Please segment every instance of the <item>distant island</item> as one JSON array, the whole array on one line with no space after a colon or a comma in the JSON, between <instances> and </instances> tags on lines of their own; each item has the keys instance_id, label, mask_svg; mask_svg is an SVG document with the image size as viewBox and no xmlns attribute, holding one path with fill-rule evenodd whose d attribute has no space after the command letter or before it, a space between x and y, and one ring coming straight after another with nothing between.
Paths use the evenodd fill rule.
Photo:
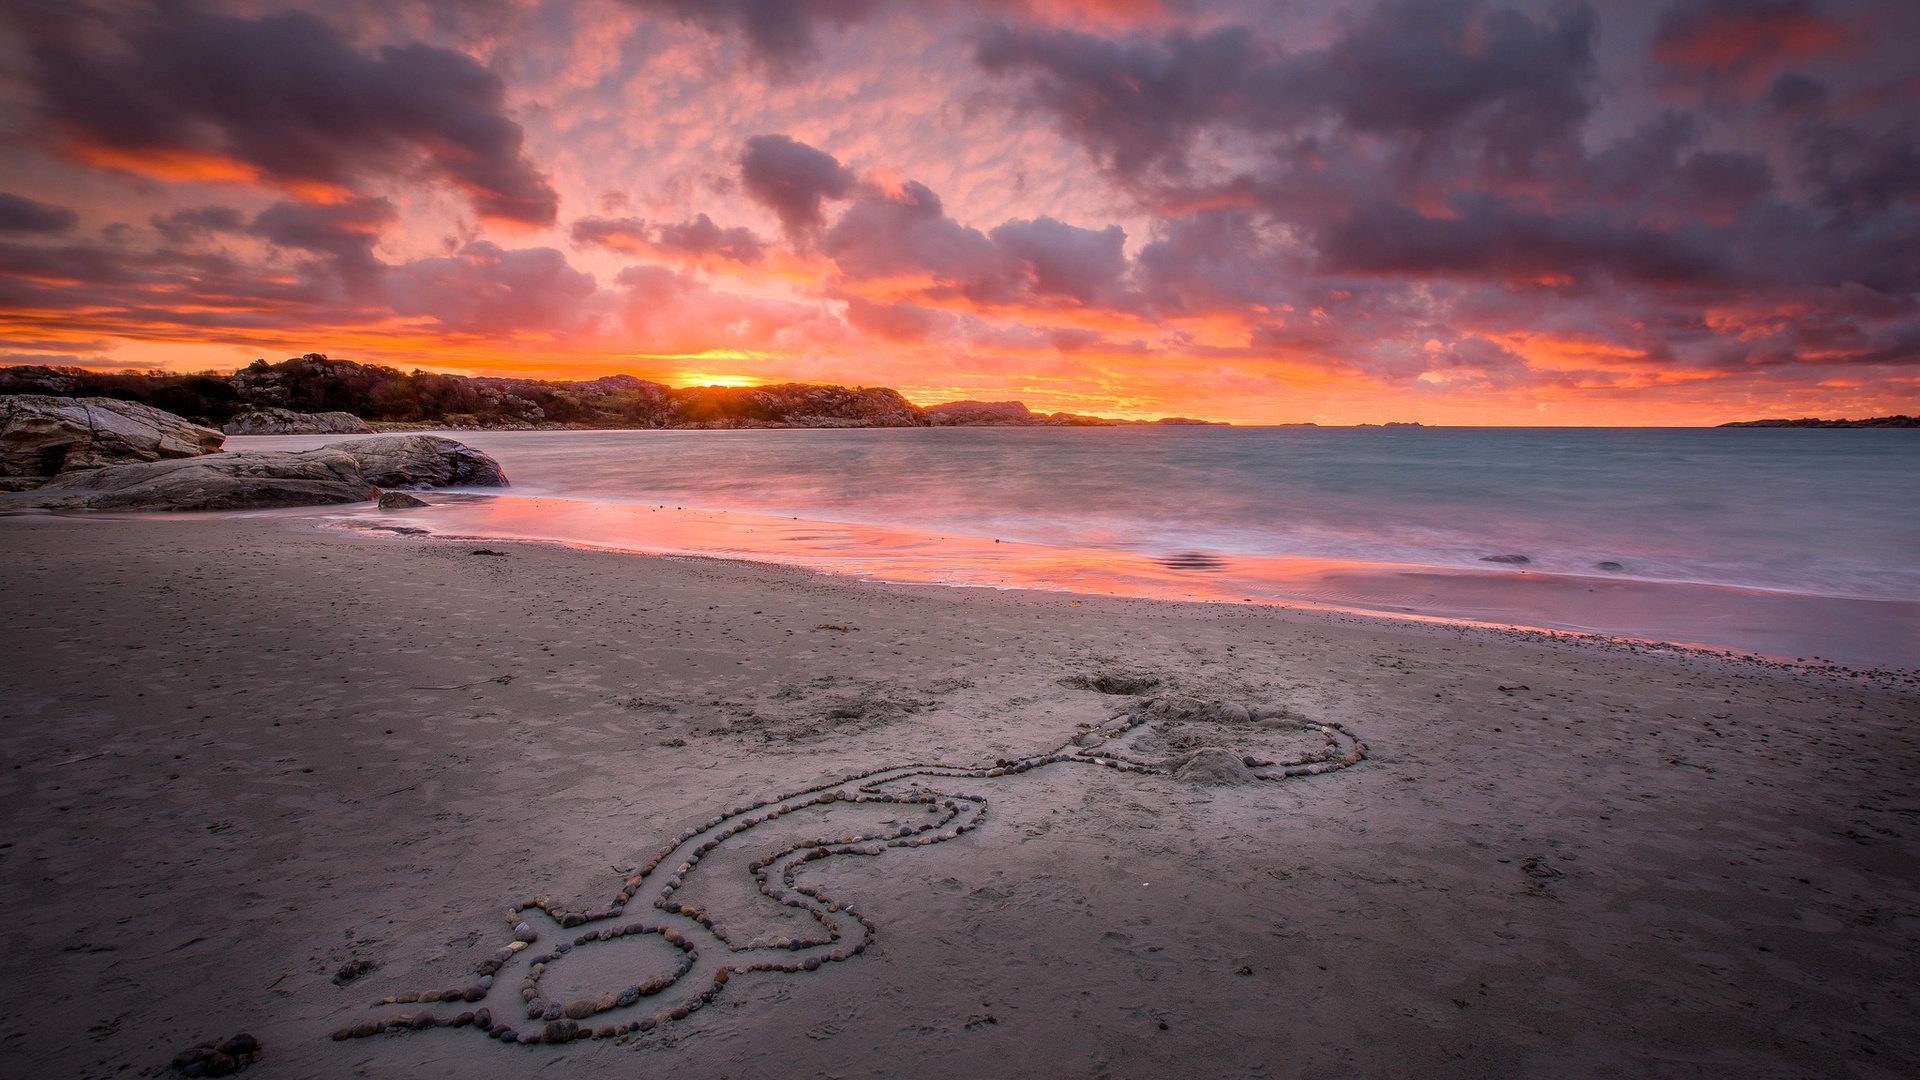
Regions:
<instances>
[{"instance_id":1,"label":"distant island","mask_svg":"<svg viewBox=\"0 0 1920 1080\"><path fill-rule=\"evenodd\" d=\"M1722 428L1909 428L1920 427L1920 417L1904 415L1894 415L1856 420L1807 418L1793 419L1765 419L1724 423L1716 426Z\"/></svg>"},{"instance_id":2,"label":"distant island","mask_svg":"<svg viewBox=\"0 0 1920 1080\"><path fill-rule=\"evenodd\" d=\"M891 389L792 383L752 387L671 387L624 374L579 381L464 376L365 364L310 353L274 364L260 359L230 375L98 372L68 367L28 366L0 367L0 393L107 397L141 403L233 433L311 432L307 414L336 413L335 424L356 418L380 430L431 428L527 430L617 428L851 428L855 427L1211 425L1219 422L1176 417L1144 422L1067 413L1037 414L1019 402L953 402L921 408ZM274 426L289 411L295 423Z\"/></svg>"}]
</instances>

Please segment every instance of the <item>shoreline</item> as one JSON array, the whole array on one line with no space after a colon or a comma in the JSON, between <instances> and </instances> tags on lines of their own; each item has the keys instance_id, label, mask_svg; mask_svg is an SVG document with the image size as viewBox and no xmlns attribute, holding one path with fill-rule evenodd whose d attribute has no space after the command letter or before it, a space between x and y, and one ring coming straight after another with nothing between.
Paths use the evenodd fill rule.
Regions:
<instances>
[{"instance_id":1,"label":"shoreline","mask_svg":"<svg viewBox=\"0 0 1920 1080\"><path fill-rule=\"evenodd\" d=\"M965 537L936 562L849 557L841 550L792 553L738 544L742 533L796 526L799 532L840 531L842 546L885 544L889 538L911 537L906 548L949 537L832 521L776 517L740 512L447 489L425 512L438 516L479 505L580 506L601 514L668 519L672 524L652 538L568 530L537 509L517 516L541 521L532 530L501 524L471 532L414 525L422 511L390 512L367 507L308 507L199 514L25 511L0 514L0 518L41 516L87 520L271 520L366 534L385 540L431 539L450 542L551 544L575 550L644 558L692 558L800 569L856 583L1038 593L1233 606L1250 605L1525 634L1586 638L1636 649L1668 651L1895 683L1920 681L1919 603L1687 582L1552 573L1288 557L1246 561L1285 567L1264 581L1240 579L1232 589L1209 579L1089 573L1043 555L1038 572L999 569L973 581L966 559L1043 549L1046 545ZM1632 621L1684 609L1698 627L1771 609L1788 612L1768 617L1837 625L1874 646L1873 654L1831 655L1781 639L1766 625L1747 627L1748 644L1704 640ZM1452 612L1372 598L1381 588L1404 584L1425 588L1430 602L1454 608ZM1543 618L1557 608L1569 619L1592 619L1592 595L1605 588L1603 611L1626 612L1624 622L1609 627ZM1524 621L1527 612L1498 605L1519 591L1533 606L1537 621ZM1110 559L1120 553L1053 549L1066 554ZM687 539L725 533L732 546ZM1326 598L1329 584L1347 593L1344 599ZM1775 651L1750 643L1773 638ZM1134 555L1137 563L1160 562Z\"/></svg>"},{"instance_id":2,"label":"shoreline","mask_svg":"<svg viewBox=\"0 0 1920 1080\"><path fill-rule=\"evenodd\" d=\"M577 1075L970 1075L981 1055L1016 1056L1058 1076L1409 1072L1433 1076L1648 1074L1685 1066L1725 1074L1895 1076L1920 1063L1906 972L1920 939L1902 911L1920 881L1903 809L1920 774L1915 686L1588 639L1274 607L916 586L879 589L793 567L698 557L639 558L542 543L402 543L282 517L90 521L47 515L0 520L0 654L12 657L0 713L0 898L14 914L15 955L37 977L0 995L0 1066L21 1074L147 1071L196 1041L250 1031L277 1076L519 1076L549 1066ZM807 860L792 880L873 924L842 929L863 951L804 970L740 970L696 1012L640 1031L561 1046L507 1047L463 1030L410 1030L334 1043L331 1032L450 1008L375 1002L468 983L513 935L505 910L544 895L559 915L593 909L665 851L686 855L794 794L917 762L982 770L976 777L880 779L877 795L908 797L916 783L985 800L918 844ZM820 799L706 851L677 894L743 945L816 925L756 892L748 863L777 847L921 824L901 802ZM1247 785L1083 766L1006 770L1111 725L1115 715L1150 717L1127 737L1163 741L1123 756L1151 762L1196 736L1275 762L1312 751L1297 735L1331 724L1367 745L1365 759L1333 773ZM554 1003L617 993L677 955L654 933L594 941L549 964L538 993ZM518 988L535 956L601 925L684 925L637 897L624 917L565 928L526 908L540 941L499 966L476 1003L525 1026ZM699 979L731 955L694 929ZM651 1012L616 1002L593 1023L637 1023ZM1157 700L1217 703L1182 720Z\"/></svg>"},{"instance_id":3,"label":"shoreline","mask_svg":"<svg viewBox=\"0 0 1920 1080\"><path fill-rule=\"evenodd\" d=\"M1142 553L1085 549L734 511L489 493L451 495L424 510L399 514L329 508L321 515L346 528L482 542L533 541L627 554L705 556L792 566L878 583L980 587L1223 604L1251 603L1486 627L1582 634L1793 663L1823 660L1831 667L1898 676L1920 669L1920 602L1812 594L1692 582L1298 557L1210 556L1199 573Z\"/></svg>"},{"instance_id":4,"label":"shoreline","mask_svg":"<svg viewBox=\"0 0 1920 1080\"><path fill-rule=\"evenodd\" d=\"M1247 601L1259 607L1350 616L1409 624L1469 629L1529 641L1585 641L1598 647L1756 665L1778 671L1889 683L1920 683L1920 669L1897 666L1856 668L1818 656L1803 658L1755 652L1739 652L1723 647L1614 632L1484 620L1411 611L1341 605L1297 599ZM350 526L354 531L389 534L378 538L391 541L424 540L459 543L549 546L570 550L644 559L691 560L806 571L853 584L900 587L1045 594L1086 599L1143 600L1182 605L1238 605L1228 600L1100 592L1022 585L879 578L744 555L678 551L655 551L557 539L404 532L405 526ZM1857 599L1779 593L1784 596L1816 601ZM1762 593L1766 590L1740 590L1698 583L1675 584ZM1442 568L1418 567L1441 577L1448 572ZM726 511L698 511L702 513L731 513Z\"/></svg>"}]
</instances>

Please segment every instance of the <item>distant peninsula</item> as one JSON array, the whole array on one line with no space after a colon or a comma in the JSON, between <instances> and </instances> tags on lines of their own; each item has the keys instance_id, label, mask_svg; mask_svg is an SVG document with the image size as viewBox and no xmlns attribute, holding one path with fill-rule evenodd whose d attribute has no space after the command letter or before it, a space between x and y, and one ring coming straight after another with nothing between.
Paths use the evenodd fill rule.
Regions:
<instances>
[{"instance_id":1,"label":"distant peninsula","mask_svg":"<svg viewBox=\"0 0 1920 1080\"><path fill-rule=\"evenodd\" d=\"M1904 414L1855 420L1806 418L1792 419L1765 419L1724 423L1716 426L1723 428L1909 428L1920 427L1920 418Z\"/></svg>"},{"instance_id":2,"label":"distant peninsula","mask_svg":"<svg viewBox=\"0 0 1920 1080\"><path fill-rule=\"evenodd\" d=\"M0 393L107 397L141 403L233 433L309 433L312 423L274 427L275 418L308 419L309 414L335 414L332 423L363 421L377 431L434 428L513 430L635 428L835 428L973 426L1065 427L1216 424L1182 417L1137 421L1066 413L1036 414L1021 402L960 401L920 408L892 389L790 383L750 387L699 386L675 388L623 374L577 381L462 376L365 364L312 353L273 364L261 359L229 375L103 372L67 367L29 366L0 367Z\"/></svg>"}]
</instances>

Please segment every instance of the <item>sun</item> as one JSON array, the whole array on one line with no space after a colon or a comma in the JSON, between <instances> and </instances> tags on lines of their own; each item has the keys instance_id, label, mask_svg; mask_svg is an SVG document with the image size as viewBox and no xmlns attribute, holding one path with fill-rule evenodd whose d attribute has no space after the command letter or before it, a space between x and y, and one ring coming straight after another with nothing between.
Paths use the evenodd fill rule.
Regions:
<instances>
[{"instance_id":1,"label":"sun","mask_svg":"<svg viewBox=\"0 0 1920 1080\"><path fill-rule=\"evenodd\" d=\"M709 386L740 388L766 385L775 380L747 374L716 372L687 367L670 368L663 377L671 385L680 387ZM695 353L642 353L628 354L629 358L650 361L656 363L703 364L715 362L753 362L765 359L765 355L749 351L725 349L710 349Z\"/></svg>"}]
</instances>

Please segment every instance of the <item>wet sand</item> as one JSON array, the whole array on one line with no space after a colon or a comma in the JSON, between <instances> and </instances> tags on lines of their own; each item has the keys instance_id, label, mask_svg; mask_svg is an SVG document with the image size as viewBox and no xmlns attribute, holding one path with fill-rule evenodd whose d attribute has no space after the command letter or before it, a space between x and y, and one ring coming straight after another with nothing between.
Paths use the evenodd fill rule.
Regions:
<instances>
[{"instance_id":1,"label":"wet sand","mask_svg":"<svg viewBox=\"0 0 1920 1080\"><path fill-rule=\"evenodd\" d=\"M22 517L0 520L0 846L15 973L0 996L0 1070L12 1076L148 1073L194 1042L249 1031L266 1047L244 1076L596 1075L751 1076L1906 1076L1920 1068L1914 728L1920 690L1910 675L1858 678L1611 642L1271 607L857 583L787 567L493 542L377 538L281 518L109 521ZM592 1002L671 976L684 952L657 932L573 945L584 932L641 924L683 928L700 957L669 989L592 1014L588 1028L641 1023L716 985L701 1009L640 1031L559 1045L507 1046L463 1026L333 1040L358 1023L486 1009L531 1032L520 987L539 957L538 1002ZM1220 785L1150 766L1196 740L1280 762L1315 753L1320 724L1366 743L1366 760L1319 775ZM513 936L508 910L541 895L550 911L520 910L537 942L501 962L481 1000L373 1007L381 998L472 987ZM753 867L775 853L774 892L811 904L830 897L840 941L776 951L824 924L757 891ZM1209 705L1203 715L1098 734L1170 697ZM884 777L858 802L857 773L928 763L1002 775ZM936 842L816 858L781 878L797 856L878 836ZM811 970L715 971L781 955L825 958ZM651 905L664 880L712 929Z\"/></svg>"},{"instance_id":2,"label":"wet sand","mask_svg":"<svg viewBox=\"0 0 1920 1080\"><path fill-rule=\"evenodd\" d=\"M1132 551L1009 542L986 536L941 534L846 523L632 503L490 494L443 494L428 508L397 517L362 506L332 512L342 526L424 532L435 536L555 541L581 547L652 554L716 554L893 582L948 584L1200 601L1272 603L1600 634L1686 644L1722 652L1828 662L1867 671L1920 666L1920 601L1787 593L1689 582L1642 580L1597 570L1584 574L1550 573L1523 566L1446 567L1301 557L1178 553L1155 557Z\"/></svg>"}]
</instances>

